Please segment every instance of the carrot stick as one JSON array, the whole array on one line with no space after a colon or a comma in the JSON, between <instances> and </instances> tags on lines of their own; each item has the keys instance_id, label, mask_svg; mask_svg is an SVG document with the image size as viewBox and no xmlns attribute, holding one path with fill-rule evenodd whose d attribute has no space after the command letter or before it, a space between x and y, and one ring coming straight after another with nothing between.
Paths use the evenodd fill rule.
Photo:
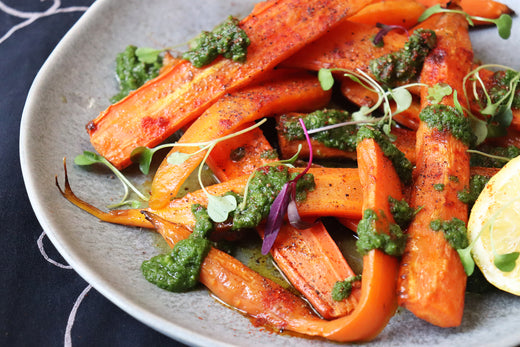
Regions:
<instances>
[{"instance_id":1,"label":"carrot stick","mask_svg":"<svg viewBox=\"0 0 520 347\"><path fill-rule=\"evenodd\" d=\"M307 43L318 38L340 22L376 0L295 0L279 1L271 0L266 4L257 7L253 13L242 20L239 25L247 34L251 42L245 63L234 62L226 59L220 59L205 68L197 69L187 62L176 65L173 69L150 81L118 103L111 106L87 125L92 145L102 155L119 168L129 165L131 151L140 146L155 147L176 131L194 119L224 94L252 82L301 48Z\"/></svg>"},{"instance_id":2,"label":"carrot stick","mask_svg":"<svg viewBox=\"0 0 520 347\"><path fill-rule=\"evenodd\" d=\"M457 198L457 192L468 186L470 174L469 165L469 157L466 151L468 147L448 131L440 131L421 122L417 132L416 155L416 168L414 172L414 188L411 198L411 207L422 207L408 228L409 238L400 268L398 290L400 304L410 310L417 316L433 324L443 327L458 326L462 320L466 276L458 254L447 241L442 232L435 232L430 227L430 222L435 219L450 220L455 217L463 221L467 221L467 206ZM448 13L435 16L438 45L426 59L421 76L421 82L431 86L440 83L447 83L462 96L462 80L469 71L473 56L465 19L462 15ZM454 106L453 94L443 98L441 104ZM427 88L424 87L421 98L423 107L428 105ZM434 188L435 184L444 184L441 192Z\"/></svg>"},{"instance_id":3,"label":"carrot stick","mask_svg":"<svg viewBox=\"0 0 520 347\"><path fill-rule=\"evenodd\" d=\"M418 23L418 19L427 7L414 0L388 0L375 3L367 6L349 19L351 21L364 24L375 25L379 23L390 25L397 25L409 28Z\"/></svg>"},{"instance_id":4,"label":"carrot stick","mask_svg":"<svg viewBox=\"0 0 520 347\"><path fill-rule=\"evenodd\" d=\"M280 148L282 158L290 158L297 153L300 144L302 147L300 151L300 157L305 158L309 157L309 150L305 140L288 140L284 134L282 117L277 117L278 129L278 144ZM392 129L392 134L396 136L394 143L398 149L402 151L405 155L412 163L415 162L415 132L407 129L397 127ZM356 152L352 151L342 150L325 146L322 142L315 140L311 138L311 142L313 150L313 157L321 159L356 159ZM293 112L293 113L285 114L284 120L289 120L296 117L303 117L305 114Z\"/></svg>"},{"instance_id":5,"label":"carrot stick","mask_svg":"<svg viewBox=\"0 0 520 347\"><path fill-rule=\"evenodd\" d=\"M500 15L505 14L511 14L512 10L506 5L496 1L490 0L459 0L458 2L463 11L472 16L475 16L493 19L500 17ZM420 3L426 7L430 7L439 4L444 7L450 2L447 0L416 0ZM489 23L484 22L480 21L474 21L475 24L484 24L488 25Z\"/></svg>"},{"instance_id":6,"label":"carrot stick","mask_svg":"<svg viewBox=\"0 0 520 347\"><path fill-rule=\"evenodd\" d=\"M305 200L297 204L300 216L304 218L327 216L354 218L361 218L362 194L357 169L343 168L313 168L308 171L314 175L316 188L308 193ZM195 221L191 209L192 204L207 205L207 195L201 190L189 193L181 198L172 200L166 207L155 210L151 208L143 209L135 209L113 210L105 212L87 203L75 196L69 184L65 167L65 190L61 189L56 179L56 184L62 195L72 203L103 221L118 224L148 228L152 227L141 214L141 210L147 210L173 222L185 225L189 228L193 227ZM241 194L250 175L245 175L232 180L206 187L207 191L213 195L219 196L231 191ZM291 169L290 172L300 172L302 169Z\"/></svg>"},{"instance_id":7,"label":"carrot stick","mask_svg":"<svg viewBox=\"0 0 520 347\"><path fill-rule=\"evenodd\" d=\"M376 47L372 41L373 36L379 32L379 29L374 26L348 21L344 21L339 25L321 38L309 44L303 49L283 62L282 66L302 68L317 71L322 68L339 68L353 70L357 68L367 71L370 60L401 49L404 45L408 38L406 34L399 31L392 31L387 34L384 39L385 43L383 47Z\"/></svg>"},{"instance_id":8,"label":"carrot stick","mask_svg":"<svg viewBox=\"0 0 520 347\"><path fill-rule=\"evenodd\" d=\"M256 128L248 132L219 143L214 147L206 161L208 166L216 177L221 181L225 181L239 177L253 172L258 168L276 160L277 160L277 153L273 149L263 134L262 129ZM240 130L253 125L253 123L248 123L237 130Z\"/></svg>"},{"instance_id":9,"label":"carrot stick","mask_svg":"<svg viewBox=\"0 0 520 347\"><path fill-rule=\"evenodd\" d=\"M295 331L301 330L309 321L321 321L313 313L305 302L296 296L270 280L263 277L247 267L231 256L215 248L211 248L201 267L199 281L204 285L215 295L227 304L251 316L257 325L270 326L280 331L285 329ZM188 237L191 231L181 225L172 223L156 215L146 212L147 218L168 243L172 246L179 241Z\"/></svg>"},{"instance_id":10,"label":"carrot stick","mask_svg":"<svg viewBox=\"0 0 520 347\"><path fill-rule=\"evenodd\" d=\"M353 81L349 78L341 78L341 92L350 101L359 106L363 106L372 107L377 101L378 97L376 93L367 89L358 83ZM414 98L409 108L392 116L394 121L410 129L416 130L419 125L420 102ZM394 111L396 107L395 102L391 101L391 110ZM409 90L414 94L415 89Z\"/></svg>"},{"instance_id":11,"label":"carrot stick","mask_svg":"<svg viewBox=\"0 0 520 347\"><path fill-rule=\"evenodd\" d=\"M307 73L299 71L282 71L274 74L274 78L264 83L228 94L220 99L213 105L189 127L177 143L198 143L212 140L233 133L244 124L274 113L298 110L312 110L322 107L329 101L330 93L322 89L317 78ZM190 158L179 164L170 164L166 158L158 169L153 179L150 202L150 207L157 209L166 205L171 198L176 196L182 184L201 162L206 154L206 150L193 155L193 153L201 149L197 147L174 147L167 156L177 152L192 154Z\"/></svg>"}]
</instances>

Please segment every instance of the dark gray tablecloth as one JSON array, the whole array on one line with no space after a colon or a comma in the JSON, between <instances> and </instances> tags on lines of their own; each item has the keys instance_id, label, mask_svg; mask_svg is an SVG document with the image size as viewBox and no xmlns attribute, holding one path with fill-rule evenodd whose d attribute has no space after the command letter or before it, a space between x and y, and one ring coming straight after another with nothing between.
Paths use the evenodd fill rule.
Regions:
<instances>
[{"instance_id":1,"label":"dark gray tablecloth","mask_svg":"<svg viewBox=\"0 0 520 347\"><path fill-rule=\"evenodd\" d=\"M0 346L184 346L142 324L118 308L93 289L71 269L60 265L67 265L46 237L33 212L24 187L19 161L19 128L24 103L31 84L41 66L58 42L94 0L0 0L0 221L0 272Z\"/></svg>"}]
</instances>

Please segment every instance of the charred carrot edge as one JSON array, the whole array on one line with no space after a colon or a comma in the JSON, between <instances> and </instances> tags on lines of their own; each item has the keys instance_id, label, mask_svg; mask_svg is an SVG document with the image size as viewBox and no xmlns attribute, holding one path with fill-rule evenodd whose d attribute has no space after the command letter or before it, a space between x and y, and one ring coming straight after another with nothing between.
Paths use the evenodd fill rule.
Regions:
<instances>
[{"instance_id":1,"label":"charred carrot edge","mask_svg":"<svg viewBox=\"0 0 520 347\"><path fill-rule=\"evenodd\" d=\"M419 18L425 10L425 6L414 0L388 0L369 5L350 18L349 21L371 25L375 25L378 23L389 25L397 25L409 28L416 24L417 24Z\"/></svg>"},{"instance_id":2,"label":"charred carrot edge","mask_svg":"<svg viewBox=\"0 0 520 347\"><path fill-rule=\"evenodd\" d=\"M368 71L368 65L371 60L402 48L407 40L407 35L397 31L391 31L385 37L383 47L376 47L372 41L372 37L380 30L374 26L344 20L341 24L319 39L309 44L302 50L283 62L282 66L302 68L309 70L317 71L322 68L339 68L353 70L358 68Z\"/></svg>"},{"instance_id":3,"label":"charred carrot edge","mask_svg":"<svg viewBox=\"0 0 520 347\"><path fill-rule=\"evenodd\" d=\"M469 157L466 151L468 147L450 133L430 128L422 121L417 132L416 155L416 165L411 202L413 208L422 207L408 228L409 237L400 268L398 289L399 303L419 317L435 325L446 327L458 326L461 322L463 311L466 276L458 254L445 239L443 233L431 230L430 223L433 219L450 220L455 217L463 221L467 221L467 206L457 199L457 193L468 185L470 174ZM448 84L461 95L463 79L471 65L473 55L467 28L467 23L462 15L448 13L435 16L438 41L437 46L426 59L421 76L421 82L431 86L442 82ZM428 106L427 88L423 88L421 98L423 107ZM453 95L443 97L442 104L454 106ZM445 188L441 191L435 191L434 184L443 184ZM450 179L457 176L457 180Z\"/></svg>"},{"instance_id":4,"label":"charred carrot edge","mask_svg":"<svg viewBox=\"0 0 520 347\"><path fill-rule=\"evenodd\" d=\"M324 91L316 77L306 72L296 71L278 70L269 81L256 86L247 88L228 94L220 99L198 118L186 131L177 143L197 143L212 140L233 133L244 124L275 113L296 110L313 110L324 106L330 100L330 92ZM193 172L203 159L207 152L203 151L192 156L180 164L169 164L166 157L158 169L153 179L149 207L156 209L165 206L172 197L176 196L181 186L189 175ZM201 148L196 147L174 147L167 156L177 152L192 154Z\"/></svg>"},{"instance_id":5,"label":"charred carrot edge","mask_svg":"<svg viewBox=\"0 0 520 347\"><path fill-rule=\"evenodd\" d=\"M288 140L283 133L283 124L280 117L277 117L278 131L277 133L278 143L281 153L282 158L290 158L297 153L300 144L302 147L300 154L300 158L307 158L309 155L309 150L305 140ZM392 134L396 135L396 140L393 142L405 155L413 164L415 161L415 131L397 127L392 129ZM318 141L311 139L314 157L320 159L356 159L356 152L352 151L342 150L325 146L324 144ZM292 112L285 115L287 120L296 117L300 117L305 114Z\"/></svg>"},{"instance_id":6,"label":"charred carrot edge","mask_svg":"<svg viewBox=\"0 0 520 347\"><path fill-rule=\"evenodd\" d=\"M375 0L299 0L273 1L257 7L253 13L242 20L239 25L246 32L251 42L245 64L224 59L219 59L205 68L197 69L188 62L178 64L171 70L150 81L121 101L109 107L86 126L94 148L118 168L122 168L130 164L130 155L133 149L140 146L154 147L163 141L176 131L194 119L224 94L250 83L310 42L316 39L341 22Z\"/></svg>"}]
</instances>

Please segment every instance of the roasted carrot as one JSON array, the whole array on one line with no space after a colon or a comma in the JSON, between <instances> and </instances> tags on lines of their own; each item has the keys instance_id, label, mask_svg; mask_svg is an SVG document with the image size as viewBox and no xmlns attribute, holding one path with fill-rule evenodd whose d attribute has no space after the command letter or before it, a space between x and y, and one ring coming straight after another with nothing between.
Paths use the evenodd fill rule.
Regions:
<instances>
[{"instance_id":1,"label":"roasted carrot","mask_svg":"<svg viewBox=\"0 0 520 347\"><path fill-rule=\"evenodd\" d=\"M225 303L241 311L246 313L254 319L259 326L270 326L278 330L302 331L307 323L315 321L320 322L319 318L315 315L304 301L277 284L253 271L231 256L215 248L211 248L201 267L199 281L204 285L215 295ZM175 224L149 212L145 212L147 218L168 243L172 246L179 241L188 237L191 232L180 224Z\"/></svg>"},{"instance_id":2,"label":"roasted carrot","mask_svg":"<svg viewBox=\"0 0 520 347\"><path fill-rule=\"evenodd\" d=\"M282 226L279 235L270 252L278 267L289 281L308 301L319 314L326 319L330 319L346 315L354 309L358 299L357 290L352 293L348 300L336 301L332 299L331 291L335 283L349 277L354 274L338 247L322 223L318 220L308 229L300 230L287 223ZM277 159L273 154L273 150L259 129L255 129L254 134L248 133L219 144L226 146L215 147L208 157L208 164L219 180L224 181L236 178L242 175L252 173L258 166ZM230 160L230 155L238 147L242 154L239 160ZM271 159L263 158L261 154L266 152L271 154ZM263 227L259 226L257 231L263 236Z\"/></svg>"},{"instance_id":3,"label":"roasted carrot","mask_svg":"<svg viewBox=\"0 0 520 347\"><path fill-rule=\"evenodd\" d=\"M178 64L171 70L150 81L118 103L111 106L104 111L95 119L87 124L87 128L92 144L96 150L118 168L122 168L130 164L130 153L139 146L154 147L182 127L193 120L225 93L250 83L304 46L307 43L318 38L340 22L376 0L298 0L278 1L272 0L267 4L256 8L253 14L246 17L240 22L240 26L247 34L251 42L245 63L234 62L226 59L220 59L205 68L197 69L188 62Z\"/></svg>"},{"instance_id":4,"label":"roasted carrot","mask_svg":"<svg viewBox=\"0 0 520 347\"><path fill-rule=\"evenodd\" d=\"M512 10L506 5L502 3L496 1L490 0L459 0L458 3L462 10L468 14L472 16L476 16L486 18L490 18L494 19L499 17L503 14L511 14ZM450 1L446 0L416 0L420 3L426 7L430 7L438 4L444 7L448 5ZM475 21L474 24L490 24L488 23L479 21Z\"/></svg>"},{"instance_id":5,"label":"roasted carrot","mask_svg":"<svg viewBox=\"0 0 520 347\"><path fill-rule=\"evenodd\" d=\"M213 105L189 127L177 143L198 143L212 140L233 133L245 123L279 112L286 112L296 110L305 110L310 111L324 106L330 100L330 93L322 89L317 78L305 72L283 70L273 74L273 78L263 83L228 94L220 99ZM177 152L192 154L190 158L179 164L170 164L167 159L163 160L153 179L150 202L150 208L157 209L166 206L171 199L176 196L182 184L204 158L206 151L193 154L201 148L195 147L174 147L167 156Z\"/></svg>"},{"instance_id":6,"label":"roasted carrot","mask_svg":"<svg viewBox=\"0 0 520 347\"><path fill-rule=\"evenodd\" d=\"M256 169L264 165L277 159L277 153L271 146L263 134L262 129L256 128L248 132L217 144L213 149L207 159L206 163L213 173L221 182L236 178L251 173ZM239 130L252 126L254 123L248 123Z\"/></svg>"},{"instance_id":7,"label":"roasted carrot","mask_svg":"<svg viewBox=\"0 0 520 347\"><path fill-rule=\"evenodd\" d=\"M349 19L351 21L364 24L375 25L379 23L390 25L397 25L409 28L418 23L418 19L427 7L414 0L388 0L375 3L367 6Z\"/></svg>"},{"instance_id":8,"label":"roasted carrot","mask_svg":"<svg viewBox=\"0 0 520 347\"><path fill-rule=\"evenodd\" d=\"M300 145L302 145L300 153L300 158L307 158L309 155L309 150L304 140L288 140L284 134L282 117L277 117L278 129L278 143L281 153L282 158L289 158L296 154ZM415 162L415 132L407 129L394 127L392 130L392 134L396 136L394 143L398 149L402 151L405 155L412 163ZM313 157L320 159L356 159L356 152L352 151L342 150L325 146L322 142L315 140L311 138L311 142L313 150ZM286 114L284 117L285 120L289 120L293 118L305 116L298 112Z\"/></svg>"},{"instance_id":9,"label":"roasted carrot","mask_svg":"<svg viewBox=\"0 0 520 347\"><path fill-rule=\"evenodd\" d=\"M314 175L316 188L308 193L305 200L297 204L300 216L304 218L327 216L353 218L361 218L362 194L357 169L343 168L313 168L308 171ZM118 224L150 228L151 226L140 214L141 209L135 209L113 210L109 212L105 212L83 201L75 196L69 184L67 175L65 173L65 190L61 189L56 179L56 184L64 197L82 209L103 221ZM194 225L194 218L191 209L191 204L198 204L207 205L207 196L201 189L187 194L181 198L172 200L166 207L155 210L151 208L145 209L173 222L183 224L190 228ZM207 191L213 195L219 196L231 191L241 194L250 175L245 175L232 180L206 187ZM297 172L302 169L290 169Z\"/></svg>"},{"instance_id":10,"label":"roasted carrot","mask_svg":"<svg viewBox=\"0 0 520 347\"><path fill-rule=\"evenodd\" d=\"M336 301L332 299L332 290L335 283L356 275L347 263L341 252L322 223L318 222L307 229L300 230L287 223L283 225L270 252L275 262L295 288L304 295L318 313L325 319L330 319L344 316L353 311L358 303L360 291L356 288L346 300Z\"/></svg>"},{"instance_id":11,"label":"roasted carrot","mask_svg":"<svg viewBox=\"0 0 520 347\"><path fill-rule=\"evenodd\" d=\"M359 106L363 106L372 107L377 101L378 97L376 93L353 81L349 78L340 78L341 82L341 92L348 100ZM397 114L393 115L393 119L398 123L410 129L417 130L419 123L420 101L414 98L410 107ZM391 109L394 113L396 108L395 102L391 101ZM414 89L409 90L414 93Z\"/></svg>"},{"instance_id":12,"label":"roasted carrot","mask_svg":"<svg viewBox=\"0 0 520 347\"><path fill-rule=\"evenodd\" d=\"M466 221L468 217L467 206L457 198L457 193L468 185L470 175L469 157L466 151L468 146L449 132L431 128L426 123L421 121L417 134L416 151L416 168L414 172L414 189L411 196L411 206L415 208L421 207L408 229L409 238L400 268L398 289L399 303L421 318L433 324L443 327L458 326L461 322L463 311L466 276L457 252L448 242L442 232L434 232L429 225L435 218L444 221L454 218ZM421 76L421 82L431 86L440 83L447 83L462 96L462 81L471 66L473 55L465 18L458 14L447 13L435 16L438 41L437 46L426 59ZM423 87L421 99L423 109L429 105L427 88ZM453 94L442 99L441 104L450 106L454 106ZM434 189L437 184L444 185L442 190Z\"/></svg>"},{"instance_id":13,"label":"roasted carrot","mask_svg":"<svg viewBox=\"0 0 520 347\"><path fill-rule=\"evenodd\" d=\"M321 38L309 44L303 49L282 63L283 66L303 68L316 71L322 68L339 68L353 70L358 68L368 71L368 65L370 60L401 49L404 45L408 38L406 34L395 30L388 33L385 37L383 47L378 47L372 43L373 36L381 30L374 26L346 21L345 21Z\"/></svg>"}]
</instances>

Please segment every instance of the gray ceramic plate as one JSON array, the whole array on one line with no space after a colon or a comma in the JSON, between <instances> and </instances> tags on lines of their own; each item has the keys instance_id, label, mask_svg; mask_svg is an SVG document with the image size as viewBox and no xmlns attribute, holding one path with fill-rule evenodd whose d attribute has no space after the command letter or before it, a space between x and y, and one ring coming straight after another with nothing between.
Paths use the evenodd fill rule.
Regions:
<instances>
[{"instance_id":1,"label":"gray ceramic plate","mask_svg":"<svg viewBox=\"0 0 520 347\"><path fill-rule=\"evenodd\" d=\"M54 184L54 176L58 173L62 179L62 157L68 157L71 184L78 195L97 206L107 206L120 192L118 185L107 172L94 173L75 167L70 160L76 155L91 148L84 125L109 105L108 98L117 91L113 73L113 59L128 43L140 46L164 47L183 42L205 29L210 29L230 14L244 16L252 7L252 1L158 0L98 0L67 35L48 59L32 86L22 118L20 151L24 177L31 202L41 224L56 247L77 272L105 296L137 319L165 334L189 344L211 346L235 345L282 346L297 343L301 346L337 345L325 341L303 339L269 333L254 327L241 315L219 304L203 290L182 294L173 294L154 287L143 278L139 269L142 261L157 253L159 240L152 232L102 223L73 206L60 196ZM468 295L463 325L455 329L439 329L417 319L407 312L399 312L372 345L514 345L520 343L520 298L503 293L484 297ZM520 64L516 59L520 40L520 30L516 29L510 41L499 40L494 28L473 33L476 56L486 62L501 62L518 69ZM519 3L509 0L510 6L520 12Z\"/></svg>"}]
</instances>

